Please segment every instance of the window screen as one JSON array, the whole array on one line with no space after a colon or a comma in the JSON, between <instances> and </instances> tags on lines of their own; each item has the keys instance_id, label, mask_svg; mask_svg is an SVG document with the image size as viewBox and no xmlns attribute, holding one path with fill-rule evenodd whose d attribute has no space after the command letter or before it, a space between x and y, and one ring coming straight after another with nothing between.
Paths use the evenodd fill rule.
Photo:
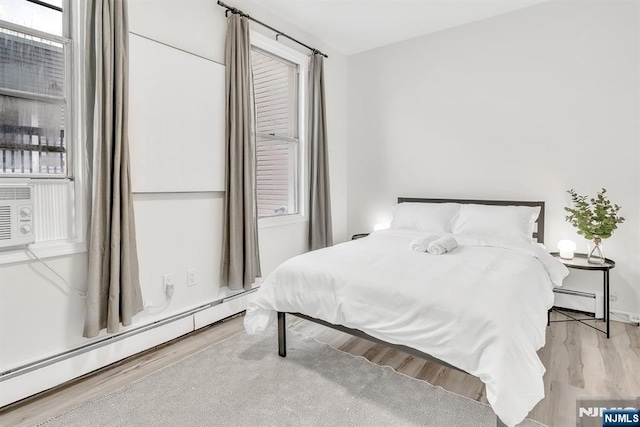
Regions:
<instances>
[{"instance_id":1,"label":"window screen","mask_svg":"<svg viewBox=\"0 0 640 427\"><path fill-rule=\"evenodd\" d=\"M12 19L15 23L38 30L31 33L28 27L21 31L8 25L4 26L0 22L0 176L24 176L41 175L66 177L67 164L67 142L65 138L65 114L67 109L66 84L67 52L68 42L58 36L62 31L62 12L24 0L10 0L2 13L13 12ZM52 38L37 31L50 31ZM56 4L54 0L46 4Z\"/></svg>"}]
</instances>

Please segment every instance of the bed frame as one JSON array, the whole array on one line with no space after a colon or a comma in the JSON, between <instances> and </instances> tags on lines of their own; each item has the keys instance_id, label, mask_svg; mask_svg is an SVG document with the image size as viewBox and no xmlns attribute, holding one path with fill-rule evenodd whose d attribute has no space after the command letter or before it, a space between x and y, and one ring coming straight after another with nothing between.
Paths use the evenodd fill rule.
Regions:
<instances>
[{"instance_id":1,"label":"bed frame","mask_svg":"<svg viewBox=\"0 0 640 427\"><path fill-rule=\"evenodd\" d=\"M532 237L536 239L538 243L544 243L544 218L545 202L521 201L472 200L466 199L441 199L398 197L398 203L410 202L429 203L449 203L472 204L494 205L501 206L525 206L540 207L540 214L536 222L537 228L534 232ZM410 347L389 343L371 336L359 330L345 327L341 325L334 324L299 313L287 313L333 329L389 347L444 366L462 372L466 372L458 368L432 356ZM281 357L286 357L286 312L277 312L278 326L278 352ZM506 427L506 425L500 418L496 416L496 427Z\"/></svg>"}]
</instances>

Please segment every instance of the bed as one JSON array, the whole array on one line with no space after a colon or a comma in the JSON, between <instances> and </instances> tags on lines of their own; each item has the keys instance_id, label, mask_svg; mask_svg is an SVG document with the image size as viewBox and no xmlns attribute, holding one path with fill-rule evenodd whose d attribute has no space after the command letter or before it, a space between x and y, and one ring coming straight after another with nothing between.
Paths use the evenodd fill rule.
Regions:
<instances>
[{"instance_id":1,"label":"bed","mask_svg":"<svg viewBox=\"0 0 640 427\"><path fill-rule=\"evenodd\" d=\"M560 286L568 271L563 265L548 254L540 244L544 242L544 202L532 202L399 198L390 230L377 231L364 238L307 253L288 260L267 277L247 308L245 327L249 334L262 333L277 317L279 354L286 357L286 313L389 346L479 377L486 385L488 399L497 417L497 425L513 426L521 421L544 395L543 376L545 369L535 352L544 345L548 311L553 304L553 286ZM410 242L434 233L452 233L460 245L450 252L437 256L409 250Z\"/></svg>"}]
</instances>

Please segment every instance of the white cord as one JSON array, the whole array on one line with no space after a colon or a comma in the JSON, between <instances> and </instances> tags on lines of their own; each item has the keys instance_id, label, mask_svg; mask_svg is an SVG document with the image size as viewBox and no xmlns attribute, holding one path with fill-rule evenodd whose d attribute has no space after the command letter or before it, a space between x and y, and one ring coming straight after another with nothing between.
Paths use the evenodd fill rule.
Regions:
<instances>
[{"instance_id":1,"label":"white cord","mask_svg":"<svg viewBox=\"0 0 640 427\"><path fill-rule=\"evenodd\" d=\"M79 290L72 286L59 274L48 265L40 258L27 246L26 245L26 250L41 263L49 270L62 280L67 287L72 290L76 293L82 298L86 298L87 294Z\"/></svg>"},{"instance_id":2,"label":"white cord","mask_svg":"<svg viewBox=\"0 0 640 427\"><path fill-rule=\"evenodd\" d=\"M145 310L150 309L162 309L159 311L154 313L158 313L164 311L170 304L172 300L172 297L174 293L174 284L173 284L166 286L165 293L165 303L161 305L157 306L152 305L151 302L144 301L144 308Z\"/></svg>"},{"instance_id":3,"label":"white cord","mask_svg":"<svg viewBox=\"0 0 640 427\"><path fill-rule=\"evenodd\" d=\"M164 304L160 305L157 306L148 304L145 302L144 308L145 310L150 309L163 309L159 311L162 311L168 307L171 302L171 296L167 297L166 296L166 301Z\"/></svg>"}]
</instances>

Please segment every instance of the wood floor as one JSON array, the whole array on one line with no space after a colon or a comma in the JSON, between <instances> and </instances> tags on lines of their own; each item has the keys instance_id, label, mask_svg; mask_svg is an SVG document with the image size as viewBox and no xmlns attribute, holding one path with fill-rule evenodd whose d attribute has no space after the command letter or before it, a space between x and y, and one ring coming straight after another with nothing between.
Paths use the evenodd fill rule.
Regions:
<instances>
[{"instance_id":1,"label":"wood floor","mask_svg":"<svg viewBox=\"0 0 640 427\"><path fill-rule=\"evenodd\" d=\"M610 339L592 329L574 322L552 323L547 329L547 345L538 353L547 369L544 379L546 397L534 409L528 417L553 427L575 426L576 399L587 397L634 398L640 396L640 327L612 321ZM238 317L198 331L167 344L125 360L50 391L0 410L0 426L31 426L64 412L84 401L106 394L207 347L243 331L242 317ZM366 358L374 363L391 366L397 371L482 402L486 402L484 386L477 378L414 357L304 320L289 316L289 328L346 352ZM554 313L554 318L561 319L560 315Z\"/></svg>"}]
</instances>

